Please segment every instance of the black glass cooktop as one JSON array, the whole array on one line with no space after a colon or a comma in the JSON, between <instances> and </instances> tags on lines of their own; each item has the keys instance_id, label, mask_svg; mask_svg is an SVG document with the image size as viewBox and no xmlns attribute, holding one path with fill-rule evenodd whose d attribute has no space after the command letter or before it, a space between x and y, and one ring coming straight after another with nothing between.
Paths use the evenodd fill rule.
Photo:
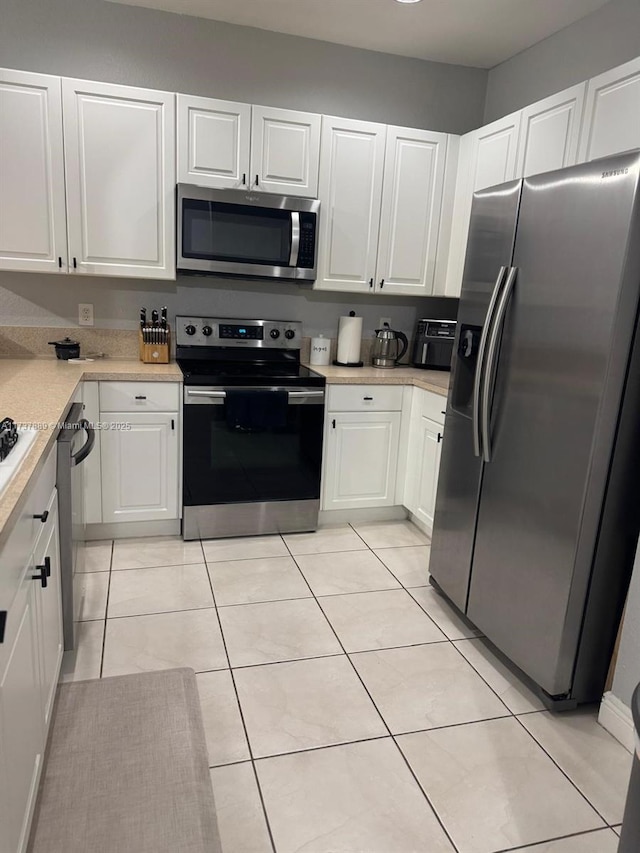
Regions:
<instances>
[{"instance_id":1,"label":"black glass cooktop","mask_svg":"<svg viewBox=\"0 0 640 853\"><path fill-rule=\"evenodd\" d=\"M296 386L323 386L326 381L324 377L297 363L290 362L279 364L274 363L224 362L205 360L178 359L177 362L184 376L185 385L225 385L229 386L286 384Z\"/></svg>"}]
</instances>

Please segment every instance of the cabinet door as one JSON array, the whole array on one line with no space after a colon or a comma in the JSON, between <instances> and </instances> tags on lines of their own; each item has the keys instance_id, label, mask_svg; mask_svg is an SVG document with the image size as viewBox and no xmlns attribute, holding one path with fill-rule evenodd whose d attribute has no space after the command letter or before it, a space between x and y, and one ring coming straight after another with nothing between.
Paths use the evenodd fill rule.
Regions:
<instances>
[{"instance_id":1,"label":"cabinet door","mask_svg":"<svg viewBox=\"0 0 640 853\"><path fill-rule=\"evenodd\" d=\"M579 161L584 162L640 147L640 57L588 81L584 121L580 138Z\"/></svg>"},{"instance_id":2,"label":"cabinet door","mask_svg":"<svg viewBox=\"0 0 640 853\"><path fill-rule=\"evenodd\" d=\"M395 501L395 493L399 435L401 412L367 412L363 413L333 413L328 414L326 454L324 469L324 491L323 510L354 508L392 506Z\"/></svg>"},{"instance_id":3,"label":"cabinet door","mask_svg":"<svg viewBox=\"0 0 640 853\"><path fill-rule=\"evenodd\" d=\"M20 853L26 849L32 812L35 802L44 748L37 628L36 583L31 577L32 572L28 570L9 614L5 641L12 645L0 678L0 756L6 776L5 811L7 820L2 832L8 851Z\"/></svg>"},{"instance_id":4,"label":"cabinet door","mask_svg":"<svg viewBox=\"0 0 640 853\"><path fill-rule=\"evenodd\" d=\"M387 133L377 271L376 289L391 294L428 295L432 292L436 259L448 135L389 126Z\"/></svg>"},{"instance_id":5,"label":"cabinet door","mask_svg":"<svg viewBox=\"0 0 640 853\"><path fill-rule=\"evenodd\" d=\"M141 277L159 279L175 277L175 96L170 93L67 79L63 79L64 132L70 267L72 271L107 276Z\"/></svg>"},{"instance_id":6,"label":"cabinet door","mask_svg":"<svg viewBox=\"0 0 640 853\"><path fill-rule=\"evenodd\" d=\"M177 413L129 413L102 414L101 449L103 522L141 521L178 518L178 448Z\"/></svg>"},{"instance_id":7,"label":"cabinet door","mask_svg":"<svg viewBox=\"0 0 640 853\"><path fill-rule=\"evenodd\" d=\"M317 197L321 122L321 115L287 110L254 106L252 110L251 153L251 186L255 189L292 196Z\"/></svg>"},{"instance_id":8,"label":"cabinet door","mask_svg":"<svg viewBox=\"0 0 640 853\"><path fill-rule=\"evenodd\" d=\"M0 69L0 269L45 272L67 271L67 258L61 90L60 77Z\"/></svg>"},{"instance_id":9,"label":"cabinet door","mask_svg":"<svg viewBox=\"0 0 640 853\"><path fill-rule=\"evenodd\" d=\"M417 485L415 506L411 510L424 524L432 532L441 452L443 427L435 422L425 417L421 417L419 429L417 468L418 481Z\"/></svg>"},{"instance_id":10,"label":"cabinet door","mask_svg":"<svg viewBox=\"0 0 640 853\"><path fill-rule=\"evenodd\" d=\"M250 163L251 105L179 94L177 98L177 142L178 182L217 188L232 188L249 187Z\"/></svg>"},{"instance_id":11,"label":"cabinet door","mask_svg":"<svg viewBox=\"0 0 640 853\"><path fill-rule=\"evenodd\" d=\"M460 296L473 194L479 190L514 179L516 175L516 155L522 115L517 113L505 117L462 137L460 147L453 218L445 292L449 296Z\"/></svg>"},{"instance_id":12,"label":"cabinet door","mask_svg":"<svg viewBox=\"0 0 640 853\"><path fill-rule=\"evenodd\" d=\"M43 717L44 732L48 729L52 709L59 675L63 652L63 637L58 523L57 497L55 492L49 507L49 515L35 549L33 560L33 574L41 573L43 566L49 574L46 588L36 583L36 596L38 625Z\"/></svg>"},{"instance_id":13,"label":"cabinet door","mask_svg":"<svg viewBox=\"0 0 640 853\"><path fill-rule=\"evenodd\" d=\"M316 289L350 292L373 292L377 255L386 130L384 125L323 116L322 122L322 138L320 163L319 196L321 203L318 277L315 285Z\"/></svg>"},{"instance_id":14,"label":"cabinet door","mask_svg":"<svg viewBox=\"0 0 640 853\"><path fill-rule=\"evenodd\" d=\"M577 161L578 145L586 88L586 83L582 83L530 106L522 110L522 122L518 150L516 177L525 177L574 165Z\"/></svg>"}]
</instances>

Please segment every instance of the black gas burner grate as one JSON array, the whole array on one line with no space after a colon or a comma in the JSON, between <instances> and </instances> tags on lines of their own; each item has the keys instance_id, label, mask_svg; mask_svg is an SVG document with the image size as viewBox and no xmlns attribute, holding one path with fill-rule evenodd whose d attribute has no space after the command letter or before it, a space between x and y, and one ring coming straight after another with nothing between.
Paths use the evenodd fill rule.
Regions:
<instances>
[{"instance_id":1,"label":"black gas burner grate","mask_svg":"<svg viewBox=\"0 0 640 853\"><path fill-rule=\"evenodd\" d=\"M19 436L15 422L10 418L5 418L0 423L0 461L5 460L18 441Z\"/></svg>"}]
</instances>

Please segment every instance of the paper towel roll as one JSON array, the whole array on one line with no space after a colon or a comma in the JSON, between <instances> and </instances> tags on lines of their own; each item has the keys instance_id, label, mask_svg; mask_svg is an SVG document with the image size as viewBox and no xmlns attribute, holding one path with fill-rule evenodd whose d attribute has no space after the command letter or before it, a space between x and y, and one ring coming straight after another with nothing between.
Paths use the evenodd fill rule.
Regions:
<instances>
[{"instance_id":1,"label":"paper towel roll","mask_svg":"<svg viewBox=\"0 0 640 853\"><path fill-rule=\"evenodd\" d=\"M340 316L339 321L337 352L337 361L342 364L357 364L360 360L360 354L362 335L362 317L351 316Z\"/></svg>"},{"instance_id":2,"label":"paper towel roll","mask_svg":"<svg viewBox=\"0 0 640 853\"><path fill-rule=\"evenodd\" d=\"M315 365L329 365L330 357L330 340L321 335L319 337L315 337L311 339L310 364Z\"/></svg>"}]
</instances>

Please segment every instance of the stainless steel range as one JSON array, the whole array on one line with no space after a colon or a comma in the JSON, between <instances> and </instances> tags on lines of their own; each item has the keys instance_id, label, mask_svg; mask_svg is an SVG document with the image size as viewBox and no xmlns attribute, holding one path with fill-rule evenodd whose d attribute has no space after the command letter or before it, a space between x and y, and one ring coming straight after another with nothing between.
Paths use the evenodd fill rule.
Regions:
<instances>
[{"instance_id":1,"label":"stainless steel range","mask_svg":"<svg viewBox=\"0 0 640 853\"><path fill-rule=\"evenodd\" d=\"M177 361L184 375L183 444L183 538L190 539L316 530L319 510L325 392L325 379L300 364L302 324L294 321L253 320L177 316L176 321Z\"/></svg>"}]
</instances>

